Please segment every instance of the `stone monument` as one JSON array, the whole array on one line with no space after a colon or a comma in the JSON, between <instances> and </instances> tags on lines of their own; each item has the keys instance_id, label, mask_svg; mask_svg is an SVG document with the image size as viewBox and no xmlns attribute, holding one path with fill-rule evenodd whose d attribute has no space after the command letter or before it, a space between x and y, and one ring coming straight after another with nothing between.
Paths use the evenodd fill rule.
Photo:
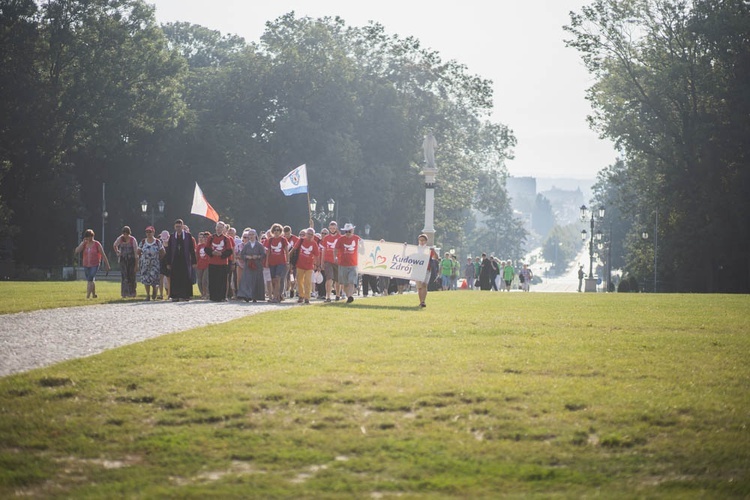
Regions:
<instances>
[{"instance_id":1,"label":"stone monument","mask_svg":"<svg viewBox=\"0 0 750 500\"><path fill-rule=\"evenodd\" d=\"M435 160L435 150L437 146L437 142L431 131L425 136L422 144L425 164L424 170L426 195L425 196L425 220L424 227L422 231L428 238L428 245L433 246L435 241L434 216L434 197L437 168Z\"/></svg>"}]
</instances>

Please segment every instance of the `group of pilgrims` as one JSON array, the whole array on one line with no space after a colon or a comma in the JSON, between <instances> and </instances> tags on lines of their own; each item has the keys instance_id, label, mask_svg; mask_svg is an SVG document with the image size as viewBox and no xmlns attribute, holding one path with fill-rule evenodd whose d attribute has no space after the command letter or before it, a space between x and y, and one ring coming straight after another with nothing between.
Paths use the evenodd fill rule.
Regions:
<instances>
[{"instance_id":1,"label":"group of pilgrims","mask_svg":"<svg viewBox=\"0 0 750 500\"><path fill-rule=\"evenodd\" d=\"M199 232L197 241L182 220L177 218L172 232L164 230L157 236L153 226L145 227L145 236L139 241L132 235L130 227L125 225L113 245L121 273L121 294L122 298L135 297L137 279L144 285L148 301L166 298L176 302L192 300L195 283L202 299L219 302L235 299L251 302L266 301L276 304L295 296L299 304L309 304L312 297L316 296L327 302L344 299L349 303L353 301L359 278L357 270L360 237L354 234L355 226L347 222L341 229L332 221L318 233L311 227L303 229L296 236L290 227L275 223L267 230L260 232L248 226L241 233L220 220L216 223L214 232ZM510 261L503 262L483 254L474 261L469 257L463 273L468 289L509 290L516 273ZM425 307L426 294L429 286L446 290L455 289L460 267L454 255L447 253L441 262L432 246L426 281L416 283L420 306ZM95 277L102 262L109 271L110 266L101 244L95 240L93 230L88 229L75 253L83 253L83 265L87 281L87 296L96 298ZM525 264L518 274L523 290L528 292L532 274ZM420 246L427 245L427 237L422 234L417 238ZM370 282L369 276L363 276L363 286Z\"/></svg>"},{"instance_id":2,"label":"group of pilgrims","mask_svg":"<svg viewBox=\"0 0 750 500\"><path fill-rule=\"evenodd\" d=\"M193 299L193 285L197 284L201 299L219 302L235 298L243 301L278 303L295 295L300 304L309 304L313 293L314 281L320 284L321 298L330 303L332 293L336 301L344 298L351 303L357 283L357 258L360 239L354 232L355 226L348 223L340 230L334 220L318 234L312 227L301 230L298 235L292 234L291 227L276 223L261 233L250 227L244 229L241 234L222 221L216 222L215 231L199 232L197 241L182 220L177 219L173 231L162 231L157 237L153 225L145 228L145 237L138 241L131 233L130 226L125 226L113 245L122 273L121 294L123 298L136 296L136 281L140 280L146 290L146 300L169 299L176 302ZM83 263L88 281L87 297L96 297L94 278L101 263L109 264L100 243L94 239L94 230L87 230L75 253L83 253Z\"/></svg>"}]
</instances>

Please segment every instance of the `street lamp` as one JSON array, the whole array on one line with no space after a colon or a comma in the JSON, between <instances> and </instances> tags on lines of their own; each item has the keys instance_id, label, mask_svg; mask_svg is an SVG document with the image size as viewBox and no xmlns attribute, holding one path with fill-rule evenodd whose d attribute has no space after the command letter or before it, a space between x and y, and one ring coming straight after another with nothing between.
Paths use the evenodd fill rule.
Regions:
<instances>
[{"instance_id":1,"label":"street lamp","mask_svg":"<svg viewBox=\"0 0 750 500\"><path fill-rule=\"evenodd\" d=\"M106 209L106 194L105 183L102 183L102 201L101 224L102 222L101 241L104 242L105 240L105 230L106 222L108 217L108 213Z\"/></svg>"},{"instance_id":2,"label":"street lamp","mask_svg":"<svg viewBox=\"0 0 750 500\"><path fill-rule=\"evenodd\" d=\"M330 198L327 200L326 205L327 211L321 208L321 210L317 212L316 211L318 203L316 199L312 198L309 203L310 213L311 219L315 219L322 224L326 219L329 219L333 216L336 203L334 199Z\"/></svg>"},{"instance_id":3,"label":"street lamp","mask_svg":"<svg viewBox=\"0 0 750 500\"><path fill-rule=\"evenodd\" d=\"M581 222L586 222L590 215L590 233L589 246L590 264L588 277L586 280L585 292L596 292L596 281L593 277L594 245L595 239L598 243L602 238L602 232L598 231L594 234L595 221L599 220L600 221L604 218L605 208L600 206L598 210L598 218L593 211L589 211L585 204L580 207ZM587 236L585 228L581 233L582 240L585 241Z\"/></svg>"},{"instance_id":4,"label":"street lamp","mask_svg":"<svg viewBox=\"0 0 750 500\"><path fill-rule=\"evenodd\" d=\"M154 226L155 224L155 220L157 217L160 218L164 216L165 202L161 200L157 203L158 211L154 210L154 208L152 205L150 212L148 202L144 199L141 203L142 216L147 219L151 219L151 225Z\"/></svg>"},{"instance_id":5,"label":"street lamp","mask_svg":"<svg viewBox=\"0 0 750 500\"><path fill-rule=\"evenodd\" d=\"M654 293L658 292L657 291L657 280L658 258L658 218L659 220L658 207L655 213L654 241ZM643 240L647 240L649 238L649 234L647 231L643 231L641 236Z\"/></svg>"}]
</instances>

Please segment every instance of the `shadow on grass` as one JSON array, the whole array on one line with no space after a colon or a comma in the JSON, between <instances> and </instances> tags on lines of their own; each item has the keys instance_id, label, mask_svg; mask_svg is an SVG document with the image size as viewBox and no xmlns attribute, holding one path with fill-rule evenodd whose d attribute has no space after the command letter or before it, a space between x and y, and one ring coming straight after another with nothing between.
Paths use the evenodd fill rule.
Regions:
<instances>
[{"instance_id":1,"label":"shadow on grass","mask_svg":"<svg viewBox=\"0 0 750 500\"><path fill-rule=\"evenodd\" d=\"M422 310L417 304L408 306L386 305L381 305L359 302L355 302L351 304L342 303L340 304L333 304L333 305L344 308L349 307L355 307L358 309L368 309L389 310L410 311L414 312Z\"/></svg>"}]
</instances>

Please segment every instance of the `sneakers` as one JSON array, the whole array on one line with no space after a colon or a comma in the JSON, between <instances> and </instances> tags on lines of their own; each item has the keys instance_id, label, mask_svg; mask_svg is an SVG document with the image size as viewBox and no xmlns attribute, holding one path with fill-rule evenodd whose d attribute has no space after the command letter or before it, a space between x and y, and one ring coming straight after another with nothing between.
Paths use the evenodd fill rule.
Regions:
<instances>
[{"instance_id":1,"label":"sneakers","mask_svg":"<svg viewBox=\"0 0 750 500\"><path fill-rule=\"evenodd\" d=\"M326 298L325 298L324 302L326 303L330 303L331 301L332 300L328 297Z\"/></svg>"},{"instance_id":2,"label":"sneakers","mask_svg":"<svg viewBox=\"0 0 750 500\"><path fill-rule=\"evenodd\" d=\"M304 302L305 305L309 305L310 304L310 300L309 299L305 299Z\"/></svg>"},{"instance_id":3,"label":"sneakers","mask_svg":"<svg viewBox=\"0 0 750 500\"><path fill-rule=\"evenodd\" d=\"M353 296L349 296L347 299L347 303L352 303L354 301L354 297Z\"/></svg>"},{"instance_id":4,"label":"sneakers","mask_svg":"<svg viewBox=\"0 0 750 500\"><path fill-rule=\"evenodd\" d=\"M421 302L420 305L420 307L425 308L426 306L427 305L423 302Z\"/></svg>"}]
</instances>

